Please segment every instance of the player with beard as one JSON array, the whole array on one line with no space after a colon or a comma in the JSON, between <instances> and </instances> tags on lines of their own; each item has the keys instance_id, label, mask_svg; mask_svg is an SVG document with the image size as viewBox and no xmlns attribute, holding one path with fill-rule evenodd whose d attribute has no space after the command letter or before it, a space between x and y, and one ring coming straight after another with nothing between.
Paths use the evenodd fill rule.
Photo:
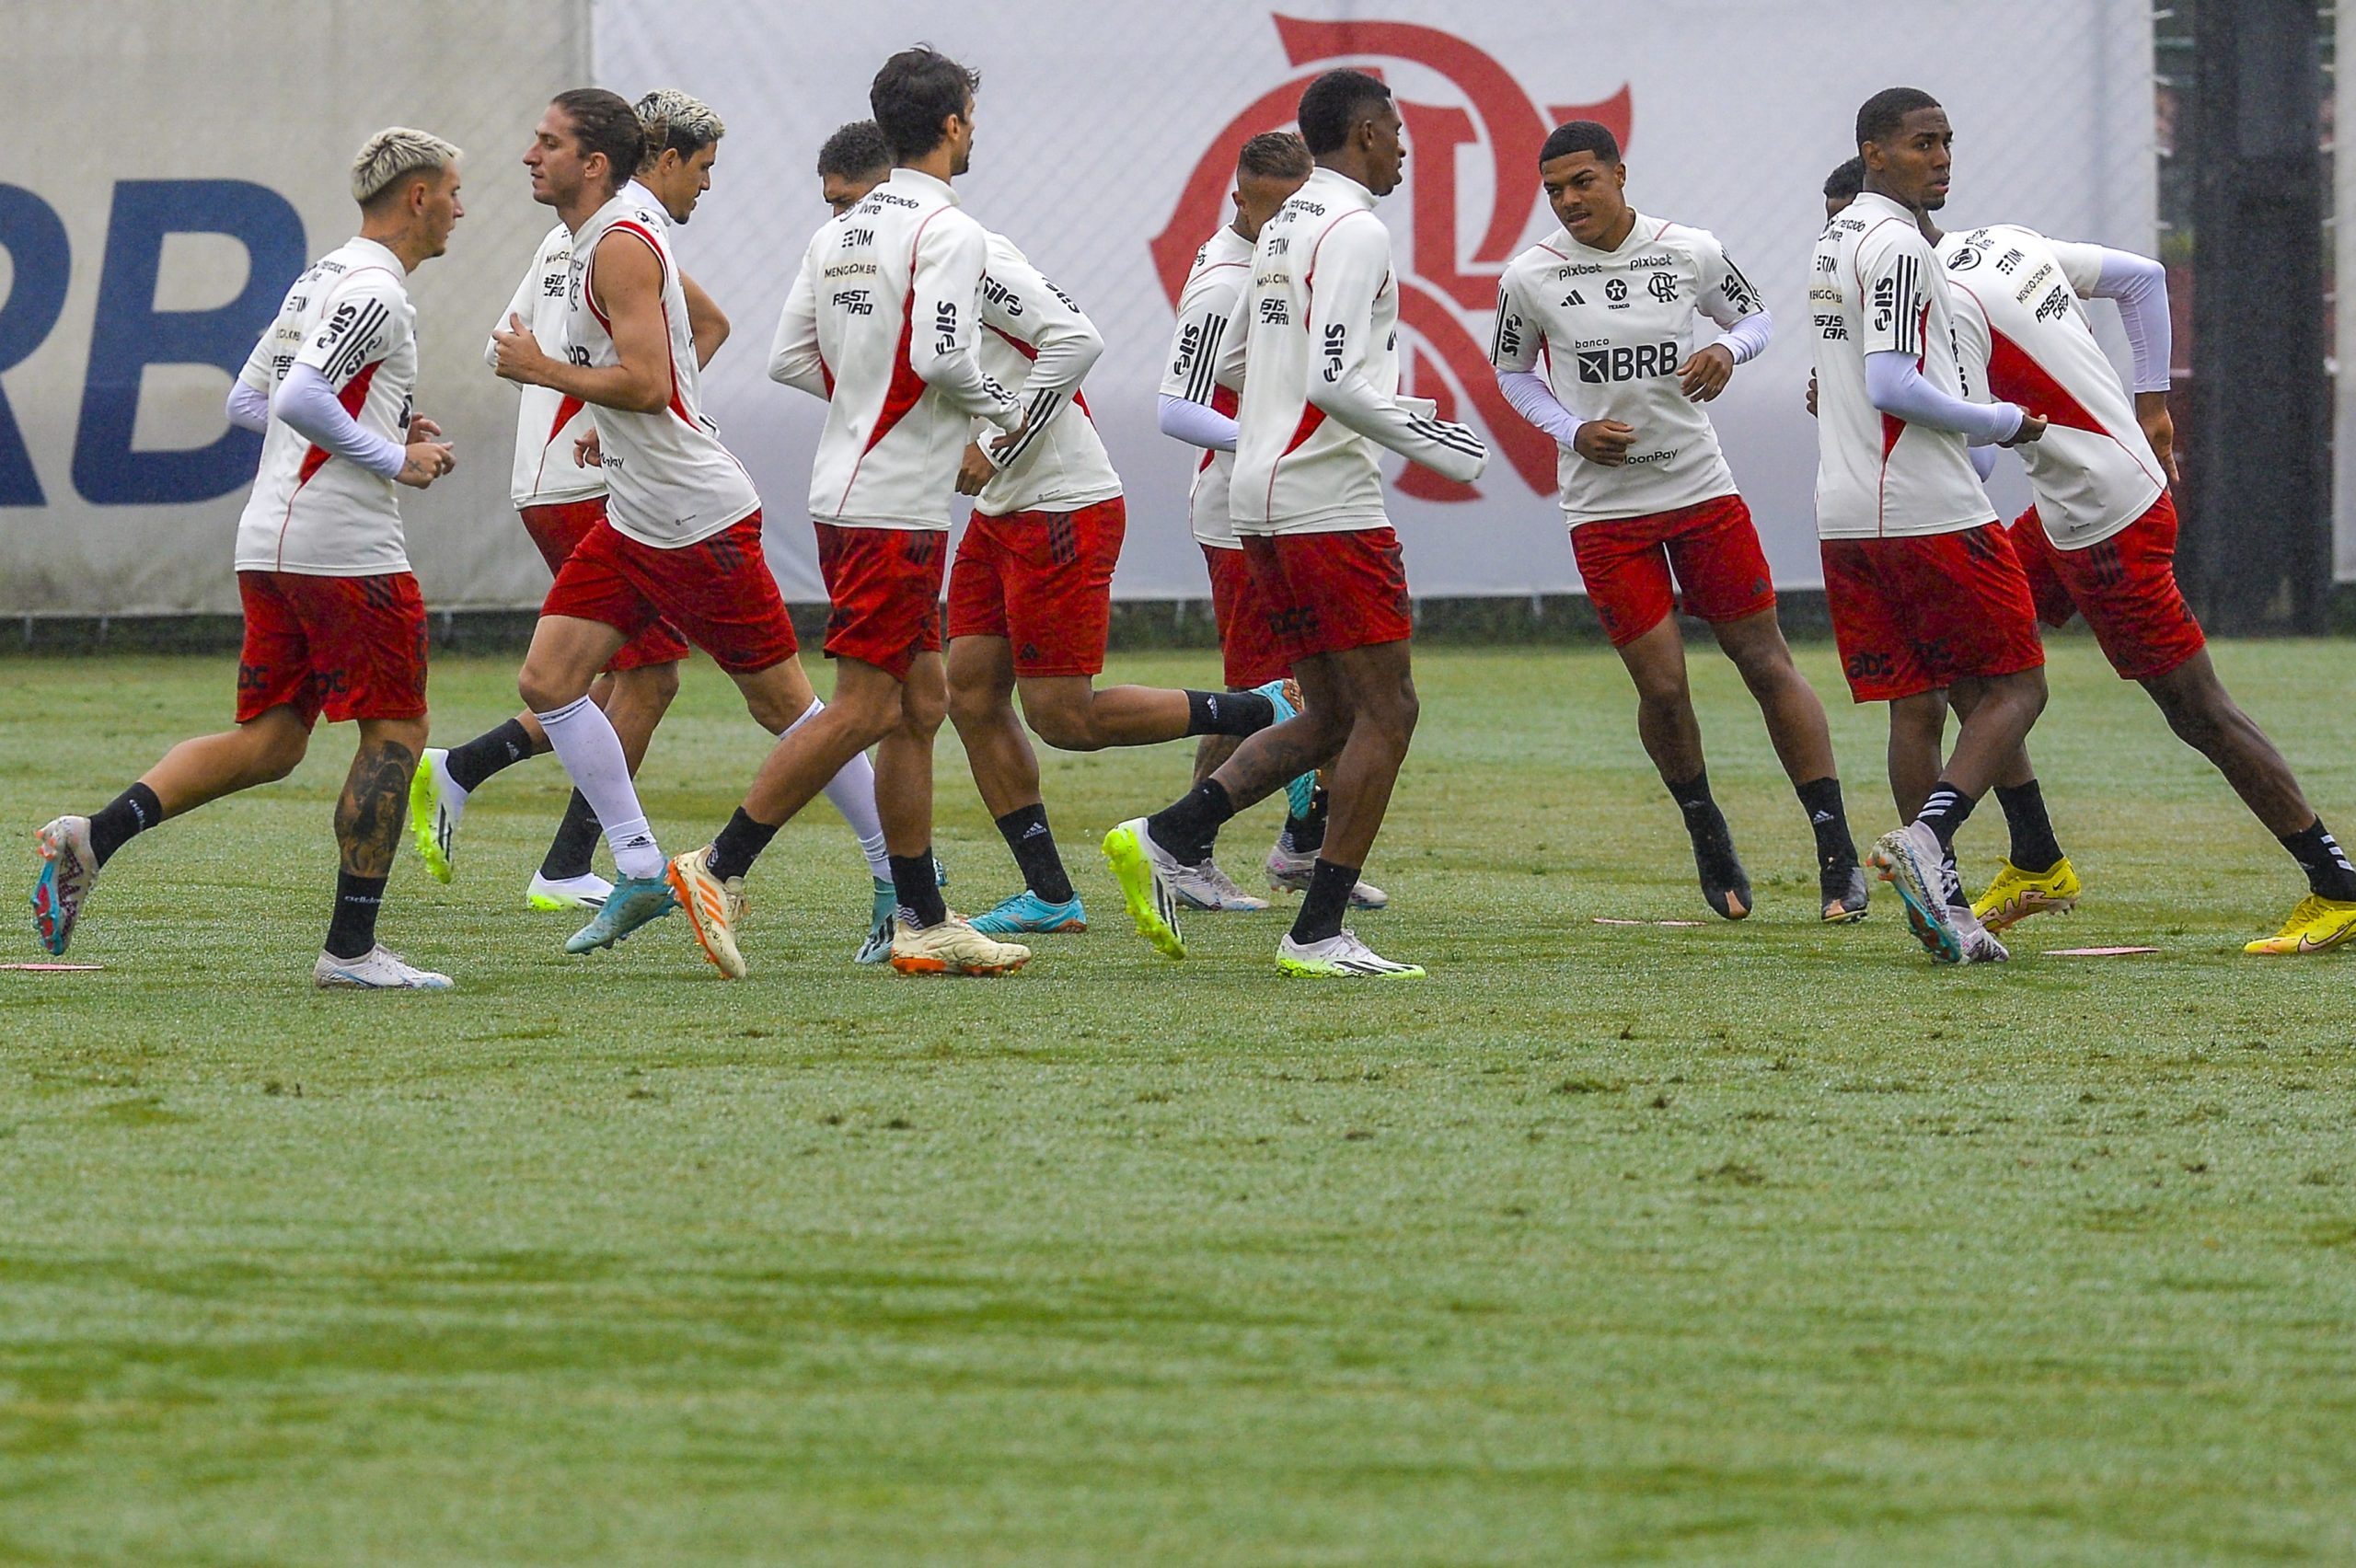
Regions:
<instances>
[{"instance_id":1,"label":"player with beard","mask_svg":"<svg viewBox=\"0 0 2356 1568\"><path fill-rule=\"evenodd\" d=\"M735 934L744 906L743 879L779 830L851 755L876 744L877 790L897 899L890 962L903 974L1004 974L1022 966L1030 950L993 940L946 910L931 858L932 743L947 705L938 614L952 500L974 420L985 419L1004 432L990 444L1000 459L1024 429L1022 405L983 373L975 344L988 236L961 207L950 182L969 167L977 75L922 45L894 55L875 75L869 99L895 164L890 178L812 237L789 292L769 362L772 378L826 400L828 409L813 470L810 505L832 608L825 647L838 661L835 704L773 749L740 808L709 847L676 858L669 873L709 958L727 975L745 973Z\"/></svg>"},{"instance_id":2,"label":"player with beard","mask_svg":"<svg viewBox=\"0 0 2356 1568\"><path fill-rule=\"evenodd\" d=\"M1218 379L1219 365L1259 232L1311 172L1312 163L1298 134L1276 131L1253 136L1239 150L1232 218L1200 247L1180 294L1165 376L1159 391L1161 432L1202 449L1190 495L1190 522L1206 560L1229 689L1249 691L1284 681L1289 673L1269 612L1245 560L1229 505L1240 391ZM1263 867L1272 892L1306 892L1329 816L1330 798L1316 775L1304 775L1289 782L1288 818ZM1266 904L1241 894L1213 859L1178 870L1172 890L1190 908L1256 911ZM1194 782L1198 785L1234 752L1236 738L1207 735L1197 750ZM1362 879L1350 895L1351 908L1385 907L1389 895Z\"/></svg>"},{"instance_id":3,"label":"player with beard","mask_svg":"<svg viewBox=\"0 0 2356 1568\"><path fill-rule=\"evenodd\" d=\"M1855 118L1864 192L1827 226L1816 248L1810 308L1817 339L1820 448L1817 503L1830 611L1854 700L1897 702L1952 687L1968 711L1953 750L1906 826L1882 836L1868 858L1901 893L1917 939L1942 963L1995 962L2009 955L1973 913L1948 860L1955 832L2015 755L2046 700L2042 657L2027 582L1981 490L1968 446L2036 441L2045 421L2011 403L1969 403L1953 354L1952 302L1935 257L1917 227L1920 213L1945 202L1954 134L1937 101L1914 88L1890 88L1869 98ZM1911 765L1892 719L1891 784L1906 811L1901 777Z\"/></svg>"},{"instance_id":4,"label":"player with beard","mask_svg":"<svg viewBox=\"0 0 2356 1568\"><path fill-rule=\"evenodd\" d=\"M456 146L422 131L393 127L370 138L351 167L351 190L364 218L358 234L312 265L294 283L230 392L231 422L265 434L254 487L237 528L235 562L245 620L234 730L181 743L101 811L52 820L36 837L43 864L31 898L36 932L52 955L66 951L99 870L134 836L226 795L285 778L304 757L317 720L357 721L360 742L333 816L340 857L334 913L312 977L320 988L448 989L449 977L410 964L375 942L375 924L400 834L402 803L427 732L425 610L406 552L396 484L422 490L455 466L435 423L411 412L419 352L406 275L444 251L462 211Z\"/></svg>"},{"instance_id":5,"label":"player with beard","mask_svg":"<svg viewBox=\"0 0 2356 1568\"><path fill-rule=\"evenodd\" d=\"M1261 233L1239 310L1244 327L1222 351L1222 380L1242 378L1230 506L1255 580L1271 602L1307 710L1247 739L1208 778L1164 811L1117 824L1103 846L1138 931L1172 958L1185 956L1172 878L1211 856L1219 825L1303 771L1333 762L1333 815L1298 918L1278 947L1278 973L1309 978L1422 977L1421 967L1380 958L1342 925L1352 890L1378 833L1415 724L1409 592L1396 536L1386 516L1378 452L1388 449L1461 482L1478 477L1488 453L1474 432L1398 398L1398 294L1388 231L1372 209L1400 183L1406 154L1390 87L1362 73L1344 69L1321 75L1303 94L1297 120L1317 168Z\"/></svg>"},{"instance_id":6,"label":"player with beard","mask_svg":"<svg viewBox=\"0 0 2356 1568\"><path fill-rule=\"evenodd\" d=\"M1639 214L1625 200L1626 167L1608 128L1581 121L1553 130L1541 150L1542 185L1564 232L1519 254L1503 273L1491 356L1501 387L1523 417L1558 442L1561 498L1589 600L1639 690L1638 734L1685 822L1706 903L1723 918L1746 918L1754 900L1724 816L1712 796L1674 608L1706 620L1754 697L1815 836L1822 920L1852 923L1866 914L1867 886L1847 824L1823 706L1794 663L1780 629L1768 563L1703 406L1721 393L1736 368L1766 350L1773 325L1764 303L1711 233ZM1710 342L1695 345L1703 316L1720 329Z\"/></svg>"},{"instance_id":7,"label":"player with beard","mask_svg":"<svg viewBox=\"0 0 2356 1568\"><path fill-rule=\"evenodd\" d=\"M2303 954L2325 951L2356 939L2356 869L2309 803L2282 755L2223 687L2172 571L2177 521L2168 487L2175 475L2173 428L2166 404L2172 343L2165 270L2156 260L2099 246L2052 240L2020 225L2002 225L1943 236L1926 211L1920 225L1939 254L1959 302L1956 339L1967 382L1995 397L2035 401L2051 421L2043 439L2022 451L2035 502L2009 529L2044 622L2058 627L2083 614L2119 675L2144 686L2177 735L2209 759L2307 876L2310 890L2275 934L2246 944L2253 955ZM2053 904L2057 871L2073 895L2077 881L2048 833L2044 847L2024 853L2016 833L2012 856L1975 906L1992 929ZM2097 296L2117 302L2134 360L2132 400L2095 339L2081 301Z\"/></svg>"}]
</instances>

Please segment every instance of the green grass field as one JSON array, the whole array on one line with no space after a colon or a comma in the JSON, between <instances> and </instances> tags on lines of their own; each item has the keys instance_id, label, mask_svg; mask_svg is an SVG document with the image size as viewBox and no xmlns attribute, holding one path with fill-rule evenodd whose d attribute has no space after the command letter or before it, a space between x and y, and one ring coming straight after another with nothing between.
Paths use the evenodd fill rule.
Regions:
<instances>
[{"instance_id":1,"label":"green grass field","mask_svg":"<svg viewBox=\"0 0 2356 1568\"><path fill-rule=\"evenodd\" d=\"M0 976L0 1562L110 1564L736 1563L2335 1563L2356 1560L2356 961L2244 959L2304 890L2286 857L2082 640L2060 641L2038 750L2059 828L2089 885L2081 914L2021 928L2009 967L1935 970L1882 897L1860 928L1816 925L1807 829L1728 667L1696 656L1712 768L1763 901L1744 927L1605 927L1594 918L1704 918L1679 823L1636 747L1625 680L1605 651L1428 653L1417 746L1369 874L1396 899L1361 928L1433 972L1422 986L1314 988L1271 974L1281 915L1195 919L1184 966L1132 938L1093 839L1184 787L1183 749L1049 759L1050 808L1097 924L1007 982L924 983L849 966L867 903L855 846L824 806L784 834L755 878L748 983L719 981L676 919L586 961L520 894L565 790L553 762L528 764L478 795L452 888L400 865L385 938L460 980L456 996L320 996L308 988L334 861L329 813L352 743L336 728L294 779L166 826L110 865L73 954L104 973ZM10 662L0 782L20 899L40 821L101 803L172 741L226 717L228 661ZM2356 825L2356 680L2347 642L2224 646L2219 663L2344 833ZM675 848L721 824L764 744L709 665L696 669L646 770L651 815ZM941 847L967 909L1011 890L1011 867L943 733ZM451 661L433 671L438 737L463 738L513 707L508 664ZM1833 714L1859 837L1888 826L1878 709ZM1121 658L1115 676L1202 681L1200 654ZM1230 829L1223 858L1243 873L1275 826L1265 805ZM1963 840L1982 877L2003 844L1992 801ZM2115 962L2040 956L2043 948L2120 943L2165 950ZM1827 649L1802 657L1828 697L1840 689ZM40 958L17 905L7 958Z\"/></svg>"}]
</instances>

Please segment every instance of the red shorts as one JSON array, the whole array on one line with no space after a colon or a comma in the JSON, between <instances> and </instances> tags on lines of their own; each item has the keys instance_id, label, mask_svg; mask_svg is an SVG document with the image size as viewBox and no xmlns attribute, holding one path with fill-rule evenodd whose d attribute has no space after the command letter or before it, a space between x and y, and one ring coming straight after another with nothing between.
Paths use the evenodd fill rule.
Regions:
<instances>
[{"instance_id":1,"label":"red shorts","mask_svg":"<svg viewBox=\"0 0 2356 1568\"><path fill-rule=\"evenodd\" d=\"M867 663L905 682L918 654L941 650L940 602L948 533L941 530L841 526L815 521L818 562L832 606L824 644L826 655Z\"/></svg>"},{"instance_id":2,"label":"red shorts","mask_svg":"<svg viewBox=\"0 0 2356 1568\"><path fill-rule=\"evenodd\" d=\"M415 578L410 572L348 578L247 571L237 573L245 623L237 682L236 721L243 725L275 706L292 706L307 731L323 713L330 721L420 719L426 715L427 624L425 608Z\"/></svg>"},{"instance_id":3,"label":"red shorts","mask_svg":"<svg viewBox=\"0 0 2356 1568\"><path fill-rule=\"evenodd\" d=\"M2118 535L2083 549L2061 550L2051 544L2034 506L2012 525L2010 537L2028 580L2038 617L2056 628L2066 625L2073 613L2083 614L2107 657L2121 678L2139 681L2165 674L2205 647L2205 636L2180 592L2172 567L2179 525L2171 496L2164 492L2149 510Z\"/></svg>"},{"instance_id":4,"label":"red shorts","mask_svg":"<svg viewBox=\"0 0 2356 1568\"><path fill-rule=\"evenodd\" d=\"M1739 495L1727 495L1658 514L1582 523L1570 530L1575 558L1595 611L1614 647L1623 647L1659 625L1677 605L1671 574L1688 614L1714 623L1739 619L1773 607L1777 598L1749 508Z\"/></svg>"},{"instance_id":5,"label":"red shorts","mask_svg":"<svg viewBox=\"0 0 2356 1568\"><path fill-rule=\"evenodd\" d=\"M1925 536L1826 539L1821 545L1829 610L1854 702L1898 700L1944 686L1958 678L1998 676L2038 667L2045 662L2027 582L2003 527L1992 523L1967 530Z\"/></svg>"},{"instance_id":6,"label":"red shorts","mask_svg":"<svg viewBox=\"0 0 2356 1568\"><path fill-rule=\"evenodd\" d=\"M1387 526L1366 530L1242 536L1243 553L1263 598L1275 645L1289 666L1310 657L1409 639L1413 635L1412 605L1395 530Z\"/></svg>"},{"instance_id":7,"label":"red shorts","mask_svg":"<svg viewBox=\"0 0 2356 1568\"><path fill-rule=\"evenodd\" d=\"M625 536L602 517L585 532L557 574L541 613L601 622L634 640L666 621L731 674L749 674L773 666L796 654L797 643L782 598L762 552L761 513L757 512L699 543L676 548L657 548Z\"/></svg>"},{"instance_id":8,"label":"red shorts","mask_svg":"<svg viewBox=\"0 0 2356 1568\"><path fill-rule=\"evenodd\" d=\"M1005 638L1011 642L1017 676L1094 676L1103 668L1109 626L1111 582L1126 530L1125 501L1116 497L1069 512L1033 511L992 518L976 513L970 519L949 575L947 634L951 640L972 636Z\"/></svg>"},{"instance_id":9,"label":"red shorts","mask_svg":"<svg viewBox=\"0 0 2356 1568\"><path fill-rule=\"evenodd\" d=\"M554 574L560 570L583 538L606 517L606 498L600 496L566 502L524 507L519 513L525 530ZM625 643L606 668L615 672L679 662L688 656L688 644L667 621L659 619Z\"/></svg>"},{"instance_id":10,"label":"red shorts","mask_svg":"<svg viewBox=\"0 0 2356 1568\"><path fill-rule=\"evenodd\" d=\"M1208 568L1214 613L1223 655L1225 685L1231 689L1247 690L1289 675L1289 663L1276 638L1266 598L1242 549L1202 545Z\"/></svg>"}]
</instances>

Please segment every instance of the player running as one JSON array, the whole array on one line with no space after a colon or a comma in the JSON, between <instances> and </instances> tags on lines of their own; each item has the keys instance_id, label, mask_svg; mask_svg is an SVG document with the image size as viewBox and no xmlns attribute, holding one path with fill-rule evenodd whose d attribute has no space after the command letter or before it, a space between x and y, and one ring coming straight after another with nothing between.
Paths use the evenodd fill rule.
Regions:
<instances>
[{"instance_id":1,"label":"player running","mask_svg":"<svg viewBox=\"0 0 2356 1568\"><path fill-rule=\"evenodd\" d=\"M427 732L425 610L407 557L395 483L422 490L455 466L434 421L411 413L419 352L406 275L444 250L462 211L456 147L422 131L395 127L370 137L351 167L351 190L362 212L361 231L296 278L230 392L231 421L265 433L255 486L238 525L234 559L245 620L234 730L181 743L98 813L57 817L37 835L43 865L31 896L35 928L49 953L65 952L99 870L132 836L221 797L286 778L303 758L316 721L357 721L360 742L333 817L340 855L334 911L312 978L320 988L449 989L449 977L410 964L375 941L375 925L400 833L403 801Z\"/></svg>"},{"instance_id":2,"label":"player running","mask_svg":"<svg viewBox=\"0 0 2356 1568\"><path fill-rule=\"evenodd\" d=\"M1332 818L1296 922L1278 945L1279 974L1320 977L1422 977L1423 968L1380 958L1342 925L1351 892L1379 828L1417 717L1411 666L1411 603L1398 541L1385 513L1377 450L1388 448L1461 482L1478 477L1488 454L1476 433L1398 398L1398 302L1388 230L1372 212L1376 202L1399 185L1406 155L1390 87L1359 71L1324 73L1303 92L1297 120L1317 168L1260 234L1240 308L1244 328L1222 351L1223 364L1245 362L1230 504L1254 580L1273 605L1285 655L1308 700L1305 712L1247 739L1207 779L1164 811L1119 824L1103 845L1138 931L1172 958L1185 956L1172 881L1180 869L1209 859L1221 824L1302 772L1334 761Z\"/></svg>"},{"instance_id":3,"label":"player running","mask_svg":"<svg viewBox=\"0 0 2356 1568\"><path fill-rule=\"evenodd\" d=\"M2142 684L2178 737L2209 759L2307 876L2310 889L2276 934L2246 944L2249 954L2299 954L2325 951L2356 938L2356 869L2309 803L2280 751L2223 688L2172 571L2178 522L2167 485L2175 476L2172 422L2166 407L2172 342L2165 270L2156 260L2096 245L2058 241L2008 224L1943 236L1925 211L1922 232L1937 248L1957 299L1956 340L1966 380L1996 397L2036 403L2050 422L2043 439L2022 451L2035 502L2009 529L2042 620L2058 628L2082 613L2119 677ZM2035 858L2022 865L2018 846L1976 908L1992 928L2052 901L2054 872L2068 873L2066 859L2043 870ZM2133 357L2132 403L2092 333L2081 300L2096 296L2117 301Z\"/></svg>"},{"instance_id":4,"label":"player running","mask_svg":"<svg viewBox=\"0 0 2356 1568\"><path fill-rule=\"evenodd\" d=\"M710 846L676 859L669 874L708 957L728 976L745 972L735 932L743 912L743 878L777 832L854 753L877 745L876 783L897 902L890 961L901 974L1001 974L1022 967L1030 950L984 935L945 908L931 858L932 744L948 700L940 651L939 605L953 496L973 420L984 419L1011 434L1023 430L1022 405L982 373L975 340L988 236L959 205L950 181L967 170L974 136L974 73L925 46L894 54L874 77L869 99L895 164L888 179L813 236L789 293L769 363L771 377L828 402L810 489L820 564L833 605L825 651L838 661L835 704L779 742L738 810Z\"/></svg>"},{"instance_id":5,"label":"player running","mask_svg":"<svg viewBox=\"0 0 2356 1568\"><path fill-rule=\"evenodd\" d=\"M1307 179L1313 166L1298 134L1274 131L1253 136L1239 150L1232 218L1200 247L1182 290L1159 404L1161 432L1202 449L1190 495L1190 521L1206 559L1227 686L1240 692L1283 682L1289 674L1268 609L1245 560L1230 506L1239 390L1218 379L1219 363L1259 232ZM1330 797L1313 774L1289 782L1287 821L1263 868L1272 892L1306 892L1330 814ZM1256 910L1266 903L1242 894L1213 859L1181 870L1170 885L1184 905L1207 910ZM1198 785L1234 752L1237 738L1206 735L1197 750L1193 781ZM1353 908L1379 908L1389 903L1382 890L1361 881L1350 894Z\"/></svg>"},{"instance_id":6,"label":"player running","mask_svg":"<svg viewBox=\"0 0 2356 1568\"><path fill-rule=\"evenodd\" d=\"M1540 151L1542 189L1565 232L1519 253L1503 272L1491 356L1502 390L1524 418L1558 442L1560 495L1588 598L1639 690L1638 735L1685 820L1705 901L1719 917L1739 921L1753 908L1752 890L1709 783L1674 606L1706 620L1753 695L1816 837L1821 919L1844 924L1865 916L1868 886L1848 828L1823 706L1796 667L1780 629L1768 563L1703 406L1720 394L1736 368L1766 350L1773 329L1767 306L1711 233L1638 214L1624 197L1626 170L1611 132L1590 121L1556 127ZM1721 329L1710 343L1693 346L1704 315Z\"/></svg>"},{"instance_id":7,"label":"player running","mask_svg":"<svg viewBox=\"0 0 2356 1568\"><path fill-rule=\"evenodd\" d=\"M1890 88L1865 101L1855 119L1865 190L1824 231L1815 250L1811 306L1819 404L1818 514L1830 610L1854 699L1893 703L1953 686L1967 712L1952 753L1921 804L1910 811L1900 781L1907 766L1894 717L1890 775L1909 825L1882 836L1868 858L1901 893L1916 936L1941 963L1995 962L2010 956L1973 913L1949 859L1954 833L2018 750L2045 702L2043 659L2027 579L1981 488L1967 445L2035 442L2045 421L2014 405L1966 402L1953 352L1952 305L1937 259L1917 227L1917 215L1946 201L1953 133L1937 101L1913 88Z\"/></svg>"},{"instance_id":8,"label":"player running","mask_svg":"<svg viewBox=\"0 0 2356 1568\"><path fill-rule=\"evenodd\" d=\"M525 509L526 528L555 571L606 513L605 482L593 419L583 402L544 386L525 385L519 424L515 489L520 501L530 484L591 487L570 502ZM710 182L723 124L708 105L665 88L647 95L634 108L646 141L641 167L626 190L651 228L686 224ZM472 791L502 769L549 747L527 711L457 748L427 753L411 792L411 828L430 868L440 881L450 880L456 830ZM590 692L615 728L633 778L657 723L677 690L677 662L686 656L687 641L661 618L630 638ZM611 886L589 871L599 823L578 788L548 857L526 895L537 907L599 909ZM858 963L879 963L888 952L889 893L881 828L873 802L872 768L864 755L853 758L826 790L860 838L877 896ZM570 229L560 222L546 238L503 322L525 320L537 342L561 342L569 303ZM748 695L756 718L774 733L813 712L818 702L796 660ZM703 367L729 335L727 318L691 277L680 272L696 364ZM497 333L486 356L497 365Z\"/></svg>"}]
</instances>

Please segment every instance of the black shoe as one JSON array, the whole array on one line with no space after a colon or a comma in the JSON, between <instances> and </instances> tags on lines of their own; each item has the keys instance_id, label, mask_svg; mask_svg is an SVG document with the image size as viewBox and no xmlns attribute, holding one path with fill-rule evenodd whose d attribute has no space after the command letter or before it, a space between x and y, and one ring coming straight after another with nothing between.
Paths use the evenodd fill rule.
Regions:
<instances>
[{"instance_id":1,"label":"black shoe","mask_svg":"<svg viewBox=\"0 0 2356 1568\"><path fill-rule=\"evenodd\" d=\"M1754 907L1751 886L1736 853L1722 815L1712 808L1707 821L1691 833L1703 896L1715 914L1727 920L1744 920Z\"/></svg>"},{"instance_id":2,"label":"black shoe","mask_svg":"<svg viewBox=\"0 0 2356 1568\"><path fill-rule=\"evenodd\" d=\"M1853 861L1821 868L1819 874L1822 921L1829 924L1846 924L1858 922L1866 917L1868 903L1868 881L1861 866Z\"/></svg>"}]
</instances>

